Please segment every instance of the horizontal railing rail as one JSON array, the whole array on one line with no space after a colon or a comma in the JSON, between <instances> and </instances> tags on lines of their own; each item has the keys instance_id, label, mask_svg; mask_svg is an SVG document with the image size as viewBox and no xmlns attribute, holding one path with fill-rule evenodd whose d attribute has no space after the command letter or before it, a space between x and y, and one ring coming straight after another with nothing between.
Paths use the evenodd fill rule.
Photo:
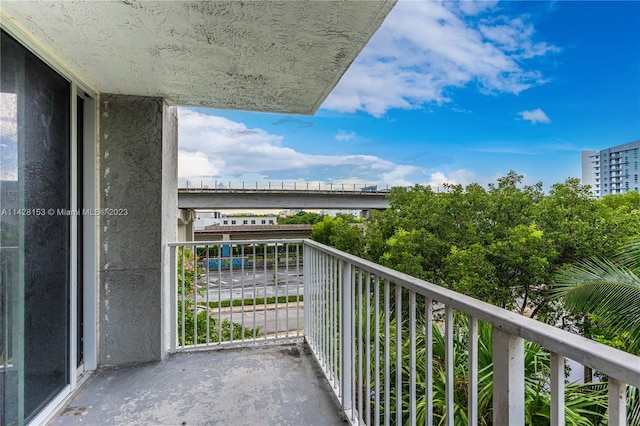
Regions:
<instances>
[{"instance_id":1,"label":"horizontal railing rail","mask_svg":"<svg viewBox=\"0 0 640 426\"><path fill-rule=\"evenodd\" d=\"M477 424L487 407L479 405L479 394L488 392L485 386L488 374L492 375L492 424L525 424L525 357L533 350L524 341L532 342L547 350L547 365L532 378L542 383L537 392L549 400L549 413L535 413L555 425L562 425L568 415L600 415L608 419L609 424L626 425L626 384L640 387L640 358L630 354L362 259L309 240L304 243L305 336L351 424L454 424L454 417L466 416L469 424ZM592 402L607 412L586 414L584 409L574 407L569 399L565 400L565 357L607 375L607 383L593 385ZM480 363L483 348L478 346L480 334L485 332L484 322L492 327L490 343L483 341L482 345L492 347L490 367ZM458 409L461 387L466 389L467 403L463 413ZM461 378L459 368L461 361L467 370ZM460 321L467 325L463 331ZM436 309L444 312L436 315Z\"/></svg>"},{"instance_id":2,"label":"horizontal railing rail","mask_svg":"<svg viewBox=\"0 0 640 426\"><path fill-rule=\"evenodd\" d=\"M173 268L171 276L171 312L172 332L171 345L173 350L178 350L262 341L301 338L303 331L302 246L303 240L274 240L191 242L169 244L171 264Z\"/></svg>"}]
</instances>

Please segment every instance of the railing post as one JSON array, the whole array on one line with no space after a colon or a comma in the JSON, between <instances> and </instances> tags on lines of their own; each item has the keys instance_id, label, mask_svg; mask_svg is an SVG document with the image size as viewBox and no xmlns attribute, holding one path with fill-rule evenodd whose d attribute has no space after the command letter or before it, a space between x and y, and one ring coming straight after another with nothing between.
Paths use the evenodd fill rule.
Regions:
<instances>
[{"instance_id":1,"label":"railing post","mask_svg":"<svg viewBox=\"0 0 640 426\"><path fill-rule=\"evenodd\" d=\"M170 302L170 322L171 326L170 328L171 332L170 337L170 347L173 352L177 349L178 319L177 304L177 281L178 267L177 260L177 246L169 246L170 256L170 294L169 298Z\"/></svg>"},{"instance_id":2,"label":"railing post","mask_svg":"<svg viewBox=\"0 0 640 426\"><path fill-rule=\"evenodd\" d=\"M499 329L494 326L493 331L493 367L494 371L493 404L493 424L497 426L502 425L525 424L524 401L524 340Z\"/></svg>"},{"instance_id":3,"label":"railing post","mask_svg":"<svg viewBox=\"0 0 640 426\"><path fill-rule=\"evenodd\" d=\"M609 376L608 381L608 397L609 410L608 426L622 426L626 425L626 388L625 384Z\"/></svg>"},{"instance_id":4,"label":"railing post","mask_svg":"<svg viewBox=\"0 0 640 426\"><path fill-rule=\"evenodd\" d=\"M352 390L352 379L351 375L352 371L351 363L353 362L353 357L351 341L352 341L353 306L352 289L352 267L350 263L341 260L340 277L341 290L340 317L340 354L341 368L341 387L342 405L346 416L349 417L353 409Z\"/></svg>"}]
</instances>

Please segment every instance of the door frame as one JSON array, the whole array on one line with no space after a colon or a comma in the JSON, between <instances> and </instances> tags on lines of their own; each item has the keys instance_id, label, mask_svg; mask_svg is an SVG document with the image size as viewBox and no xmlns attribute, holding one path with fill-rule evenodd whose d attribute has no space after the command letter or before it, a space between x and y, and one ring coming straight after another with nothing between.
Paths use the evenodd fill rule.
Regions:
<instances>
[{"instance_id":1,"label":"door frame","mask_svg":"<svg viewBox=\"0 0 640 426\"><path fill-rule=\"evenodd\" d=\"M98 153L99 93L83 80L75 71L46 49L13 21L0 8L0 27L17 41L70 83L70 135L70 208L75 214L70 215L70 231L69 298L68 362L69 380L67 386L32 419L28 424L44 424L53 417L59 407L90 375L97 368L98 350L97 322L98 292L99 221L97 213L99 208ZM83 315L84 319L83 334L83 363L78 367L77 360L78 293L77 289L78 275L78 220L83 220L83 268L82 272L83 294ZM78 176L77 151L78 142L77 125L78 96L83 97L83 134L80 139L83 143L83 176ZM78 179L82 179L83 199L83 211L78 211L78 200L77 187Z\"/></svg>"}]
</instances>

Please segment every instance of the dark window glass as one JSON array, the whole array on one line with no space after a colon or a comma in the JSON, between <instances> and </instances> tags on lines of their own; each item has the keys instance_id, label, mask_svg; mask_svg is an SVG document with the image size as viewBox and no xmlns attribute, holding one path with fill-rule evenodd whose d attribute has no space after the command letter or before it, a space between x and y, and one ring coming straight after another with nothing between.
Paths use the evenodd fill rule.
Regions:
<instances>
[{"instance_id":1,"label":"dark window glass","mask_svg":"<svg viewBox=\"0 0 640 426\"><path fill-rule=\"evenodd\" d=\"M64 214L70 207L70 83L2 31L1 38L0 100L2 108L0 187L1 207L7 214L0 216L0 236L2 291L2 400L3 418L7 424L28 422L69 383L69 290L70 216ZM25 418L19 418L21 410Z\"/></svg>"}]
</instances>

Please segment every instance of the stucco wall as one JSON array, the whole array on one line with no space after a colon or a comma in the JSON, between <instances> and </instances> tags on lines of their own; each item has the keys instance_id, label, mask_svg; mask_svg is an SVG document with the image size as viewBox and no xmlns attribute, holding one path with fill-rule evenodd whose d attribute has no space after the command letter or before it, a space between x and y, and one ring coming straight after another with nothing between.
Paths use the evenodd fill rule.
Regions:
<instances>
[{"instance_id":1,"label":"stucco wall","mask_svg":"<svg viewBox=\"0 0 640 426\"><path fill-rule=\"evenodd\" d=\"M99 366L118 365L161 359L167 344L163 335L165 293L168 288L168 255L164 243L175 238L177 129L177 118L175 107L167 107L161 98L154 98L106 94L100 98L100 208L113 209L113 213L100 216L101 245L100 249Z\"/></svg>"}]
</instances>

